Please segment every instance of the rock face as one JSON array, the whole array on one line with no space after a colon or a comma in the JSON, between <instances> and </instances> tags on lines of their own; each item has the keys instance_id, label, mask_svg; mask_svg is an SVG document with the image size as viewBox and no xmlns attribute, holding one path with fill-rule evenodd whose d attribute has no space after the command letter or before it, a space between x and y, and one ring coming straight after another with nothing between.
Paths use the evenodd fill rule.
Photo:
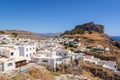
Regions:
<instances>
[{"instance_id":1,"label":"rock face","mask_svg":"<svg viewBox=\"0 0 120 80\"><path fill-rule=\"evenodd\" d=\"M104 26L102 25L94 24L94 22L88 22L90 23L86 23L82 25L78 25L74 28L76 29L80 29L81 28L86 31L92 30L93 31L99 32L100 33L104 33Z\"/></svg>"},{"instance_id":2,"label":"rock face","mask_svg":"<svg viewBox=\"0 0 120 80\"><path fill-rule=\"evenodd\" d=\"M114 44L112 44L118 48L120 48L120 41L114 41Z\"/></svg>"}]
</instances>

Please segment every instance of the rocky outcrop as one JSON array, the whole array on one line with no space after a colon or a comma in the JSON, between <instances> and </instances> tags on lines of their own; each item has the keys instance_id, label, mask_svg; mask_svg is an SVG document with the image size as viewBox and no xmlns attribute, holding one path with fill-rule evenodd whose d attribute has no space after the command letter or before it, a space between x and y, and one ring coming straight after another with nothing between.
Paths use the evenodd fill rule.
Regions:
<instances>
[{"instance_id":1,"label":"rocky outcrop","mask_svg":"<svg viewBox=\"0 0 120 80\"><path fill-rule=\"evenodd\" d=\"M118 48L120 48L120 41L114 41L113 44L115 46Z\"/></svg>"},{"instance_id":2,"label":"rocky outcrop","mask_svg":"<svg viewBox=\"0 0 120 80\"><path fill-rule=\"evenodd\" d=\"M88 30L95 31L100 33L104 33L104 26L102 25L94 24L94 22L88 22L90 23L86 23L82 25L78 25L74 28L76 29L80 29L80 28L86 31L90 31Z\"/></svg>"},{"instance_id":3,"label":"rocky outcrop","mask_svg":"<svg viewBox=\"0 0 120 80\"><path fill-rule=\"evenodd\" d=\"M120 48L120 41L117 41L112 38L110 38L110 42L112 45L118 47L116 48Z\"/></svg>"}]
</instances>

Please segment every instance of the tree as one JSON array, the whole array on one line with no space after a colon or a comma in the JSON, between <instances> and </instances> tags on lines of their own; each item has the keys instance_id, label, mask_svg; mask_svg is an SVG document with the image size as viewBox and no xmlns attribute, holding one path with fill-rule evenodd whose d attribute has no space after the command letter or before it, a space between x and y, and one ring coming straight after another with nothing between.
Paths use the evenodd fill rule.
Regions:
<instances>
[{"instance_id":1,"label":"tree","mask_svg":"<svg viewBox=\"0 0 120 80\"><path fill-rule=\"evenodd\" d=\"M64 31L66 32L64 33L69 35L70 33L70 31L66 30L68 31Z\"/></svg>"},{"instance_id":2,"label":"tree","mask_svg":"<svg viewBox=\"0 0 120 80\"><path fill-rule=\"evenodd\" d=\"M71 42L69 42L69 47L73 47L73 43Z\"/></svg>"},{"instance_id":3,"label":"tree","mask_svg":"<svg viewBox=\"0 0 120 80\"><path fill-rule=\"evenodd\" d=\"M74 41L79 42L79 39L77 38L76 37Z\"/></svg>"},{"instance_id":4,"label":"tree","mask_svg":"<svg viewBox=\"0 0 120 80\"><path fill-rule=\"evenodd\" d=\"M16 37L19 35L15 32L12 32L12 34L15 38Z\"/></svg>"},{"instance_id":5,"label":"tree","mask_svg":"<svg viewBox=\"0 0 120 80\"><path fill-rule=\"evenodd\" d=\"M2 34L6 33L4 31L0 31L1 35Z\"/></svg>"}]
</instances>

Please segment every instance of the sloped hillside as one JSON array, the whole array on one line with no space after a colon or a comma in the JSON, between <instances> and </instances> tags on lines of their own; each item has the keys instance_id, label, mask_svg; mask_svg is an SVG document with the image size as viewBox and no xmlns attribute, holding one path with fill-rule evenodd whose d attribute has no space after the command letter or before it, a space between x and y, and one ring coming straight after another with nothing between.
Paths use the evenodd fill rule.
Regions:
<instances>
[{"instance_id":1,"label":"sloped hillside","mask_svg":"<svg viewBox=\"0 0 120 80\"><path fill-rule=\"evenodd\" d=\"M13 37L26 38L33 39L37 39L38 40L42 38L38 35L34 33L28 31L18 30L6 30L2 31L1 29L0 34L7 34Z\"/></svg>"},{"instance_id":2,"label":"sloped hillside","mask_svg":"<svg viewBox=\"0 0 120 80\"><path fill-rule=\"evenodd\" d=\"M17 75L11 79L9 80L53 80L53 76L50 72L46 72L34 67L32 67L26 70L28 71L24 73L21 73Z\"/></svg>"},{"instance_id":3,"label":"sloped hillside","mask_svg":"<svg viewBox=\"0 0 120 80\"><path fill-rule=\"evenodd\" d=\"M111 51L112 54L113 52L113 46L110 39L108 35L104 33L104 26L102 25L96 24L92 22L88 22L90 23L87 23L80 25L75 26L75 28L69 31L65 31L61 36L63 37L74 38L81 38L81 41L79 41L83 44L80 46L84 47L89 46L93 46L102 45L104 47L109 47Z\"/></svg>"}]
</instances>

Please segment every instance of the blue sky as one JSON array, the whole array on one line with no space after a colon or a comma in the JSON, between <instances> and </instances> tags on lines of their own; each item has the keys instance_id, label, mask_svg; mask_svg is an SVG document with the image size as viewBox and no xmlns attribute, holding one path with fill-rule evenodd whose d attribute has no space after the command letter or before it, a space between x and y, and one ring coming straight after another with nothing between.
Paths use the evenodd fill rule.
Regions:
<instances>
[{"instance_id":1,"label":"blue sky","mask_svg":"<svg viewBox=\"0 0 120 80\"><path fill-rule=\"evenodd\" d=\"M17 29L30 31L38 33L60 32L64 32L65 30L69 30L75 27L75 25L80 24L86 23L92 21L93 21L98 24L103 24L105 27L105 33L109 34L110 35L120 35L120 0L0 0L0 29L4 30L5 29Z\"/></svg>"}]
</instances>

